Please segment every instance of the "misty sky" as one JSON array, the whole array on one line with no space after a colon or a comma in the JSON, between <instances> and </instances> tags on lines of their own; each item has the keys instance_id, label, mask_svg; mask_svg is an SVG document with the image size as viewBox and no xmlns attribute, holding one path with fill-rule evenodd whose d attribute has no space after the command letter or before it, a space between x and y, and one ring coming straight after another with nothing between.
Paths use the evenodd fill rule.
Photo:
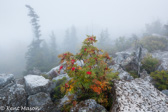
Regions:
<instances>
[{"instance_id":1,"label":"misty sky","mask_svg":"<svg viewBox=\"0 0 168 112\"><path fill-rule=\"evenodd\" d=\"M18 62L16 58L11 58L18 56L15 54L21 54L19 59L24 61L24 56L25 50L32 40L33 36L32 28L30 22L30 18L27 16L28 10L25 6L27 4L33 7L36 12L40 17L40 22L42 34L42 38L48 38L52 30L60 40L65 36L65 30L73 25L77 28L77 37L85 38L85 34L92 34L98 36L102 29L108 28L111 37L123 36L124 35L129 35L133 33L141 33L144 29L146 23L150 23L158 19L164 23L168 23L168 13L167 15L168 7L168 0L0 0L0 62L6 64L10 62ZM0 68L2 65L0 64Z\"/></svg>"}]
</instances>

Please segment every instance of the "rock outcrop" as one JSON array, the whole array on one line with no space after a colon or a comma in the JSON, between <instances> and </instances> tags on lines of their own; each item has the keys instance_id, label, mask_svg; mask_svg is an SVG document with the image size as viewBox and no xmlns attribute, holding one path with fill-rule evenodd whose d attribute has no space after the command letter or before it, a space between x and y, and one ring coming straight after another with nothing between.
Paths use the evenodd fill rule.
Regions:
<instances>
[{"instance_id":1,"label":"rock outcrop","mask_svg":"<svg viewBox=\"0 0 168 112\"><path fill-rule=\"evenodd\" d=\"M114 74L116 72L120 73L118 75L120 79L126 80L129 81L133 79L133 77L127 72L123 70L120 66L121 65L116 64L109 67L109 68L113 69Z\"/></svg>"},{"instance_id":2,"label":"rock outcrop","mask_svg":"<svg viewBox=\"0 0 168 112\"><path fill-rule=\"evenodd\" d=\"M46 73L47 76L48 76L48 78L53 79L53 78L58 76L62 74L66 74L64 70L65 70L65 67L66 67L65 62L62 63L62 64L59 65L60 65L53 68L49 72ZM79 61L78 59L75 63L75 64L77 64L78 66L83 66L84 64L83 60L81 60ZM63 68L60 70L60 66L63 66ZM60 72L59 72L60 71Z\"/></svg>"},{"instance_id":3,"label":"rock outcrop","mask_svg":"<svg viewBox=\"0 0 168 112\"><path fill-rule=\"evenodd\" d=\"M58 73L60 66L57 66L47 73L50 79L47 79L42 76L36 75L30 75L24 76L24 78L19 80L15 80L14 75L10 74L0 74L0 106L21 107L25 107L25 111L28 108L34 108L33 112L61 112L61 110L65 104L70 104L72 99L77 99L77 96L74 94L70 94L70 93L66 95L62 98L54 100L52 98L52 93L55 87L59 85L65 76L67 81L71 79L67 74L62 71ZM123 66L126 66L134 61L135 57L128 53L124 56L126 57L119 58L116 64L108 66L113 69L113 72L118 72L119 74L120 80L114 82L114 94L113 100L114 98L112 109L109 111L114 112L159 112L157 111L163 112L167 112L168 108L168 97L164 94L167 94L167 90L161 92L154 87L151 83L151 78L145 70L140 74L140 78L134 79L129 73L124 70ZM69 111L74 112L108 112L103 106L99 105L96 101L92 99L88 99L80 102L74 107ZM83 66L82 60L77 63L78 65ZM163 55L164 59L168 55ZM24 112L23 109L19 111ZM10 110L5 112L11 112ZM18 111L13 111L16 112Z\"/></svg>"},{"instance_id":4,"label":"rock outcrop","mask_svg":"<svg viewBox=\"0 0 168 112\"><path fill-rule=\"evenodd\" d=\"M46 92L46 93L50 91L50 83L49 79L45 79L43 76L33 75L28 75L24 77L25 82L25 86L26 92L29 94L27 95L32 95L37 93L40 92Z\"/></svg>"},{"instance_id":5,"label":"rock outcrop","mask_svg":"<svg viewBox=\"0 0 168 112\"><path fill-rule=\"evenodd\" d=\"M141 51L140 58L139 56L139 49L129 49L125 51L119 52L116 53L116 57L114 59L115 63L122 66L125 66L129 64L134 61L134 62L136 66L137 62L138 58L137 60L138 56L140 59L143 59L146 55L148 52L148 50L144 48L142 48Z\"/></svg>"},{"instance_id":6,"label":"rock outcrop","mask_svg":"<svg viewBox=\"0 0 168 112\"><path fill-rule=\"evenodd\" d=\"M27 106L26 105L27 94L26 93L23 85L17 84L16 83L14 79L14 75L10 74L1 74L0 77L0 88L1 86L0 91L0 106L16 107L21 106L19 107L23 106Z\"/></svg>"},{"instance_id":7,"label":"rock outcrop","mask_svg":"<svg viewBox=\"0 0 168 112\"><path fill-rule=\"evenodd\" d=\"M37 112L47 112L51 111L53 106L53 102L52 102L49 94L41 92L38 93L34 95L30 95L28 98L28 107L35 107L38 108L34 111Z\"/></svg>"},{"instance_id":8,"label":"rock outcrop","mask_svg":"<svg viewBox=\"0 0 168 112\"><path fill-rule=\"evenodd\" d=\"M52 79L52 88L56 88L55 87L60 85L61 84L62 84L61 80L62 81L61 79L66 78L65 80L69 81L71 78L67 75L69 74L62 74ZM53 91L52 90L52 92L53 92Z\"/></svg>"},{"instance_id":9,"label":"rock outcrop","mask_svg":"<svg viewBox=\"0 0 168 112\"><path fill-rule=\"evenodd\" d=\"M15 81L14 80L14 75L12 74L0 74L0 90L2 88L11 82Z\"/></svg>"},{"instance_id":10,"label":"rock outcrop","mask_svg":"<svg viewBox=\"0 0 168 112\"><path fill-rule=\"evenodd\" d=\"M158 70L168 70L168 51L156 51L152 53L152 55L153 57L158 59L161 60L161 64L158 68Z\"/></svg>"},{"instance_id":11,"label":"rock outcrop","mask_svg":"<svg viewBox=\"0 0 168 112\"><path fill-rule=\"evenodd\" d=\"M65 66L66 65L62 64L58 66L56 66L56 67L51 69L47 74L48 78L52 79L52 78L56 77L61 74L65 74L64 70ZM60 66L63 66L63 69L60 70L60 73L58 72L60 68Z\"/></svg>"},{"instance_id":12,"label":"rock outcrop","mask_svg":"<svg viewBox=\"0 0 168 112\"><path fill-rule=\"evenodd\" d=\"M82 101L70 110L72 111L70 112L107 112L107 111L104 107L99 104L98 105L96 101L92 99L87 99L89 100Z\"/></svg>"},{"instance_id":13,"label":"rock outcrop","mask_svg":"<svg viewBox=\"0 0 168 112\"><path fill-rule=\"evenodd\" d=\"M146 72L148 71L143 70L141 74L140 72L140 78L144 79L144 80L149 82L152 83L152 77Z\"/></svg>"},{"instance_id":14,"label":"rock outcrop","mask_svg":"<svg viewBox=\"0 0 168 112\"><path fill-rule=\"evenodd\" d=\"M162 94L163 93L168 96L168 90L162 90Z\"/></svg>"},{"instance_id":15,"label":"rock outcrop","mask_svg":"<svg viewBox=\"0 0 168 112\"><path fill-rule=\"evenodd\" d=\"M168 108L168 97L155 88L154 86L147 81L142 80L144 79L138 78L129 82L121 80L114 83L115 93L113 108L112 108L111 112L159 112L167 112Z\"/></svg>"}]
</instances>

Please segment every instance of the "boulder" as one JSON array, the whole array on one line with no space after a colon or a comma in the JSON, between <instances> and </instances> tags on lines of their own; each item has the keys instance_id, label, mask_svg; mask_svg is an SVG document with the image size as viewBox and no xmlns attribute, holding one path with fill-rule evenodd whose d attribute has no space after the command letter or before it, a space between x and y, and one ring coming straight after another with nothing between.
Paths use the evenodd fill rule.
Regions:
<instances>
[{"instance_id":1,"label":"boulder","mask_svg":"<svg viewBox=\"0 0 168 112\"><path fill-rule=\"evenodd\" d=\"M57 66L53 68L47 73L45 74L49 77L47 78L53 79L53 78L58 76L62 74L66 74L64 70L65 70L66 66L64 61L63 63L58 66ZM74 63L77 64L79 66L84 66L84 64L83 60L78 61L80 60L78 60ZM60 70L60 65L61 66L62 66L64 67ZM59 69L60 71L59 73Z\"/></svg>"},{"instance_id":2,"label":"boulder","mask_svg":"<svg viewBox=\"0 0 168 112\"><path fill-rule=\"evenodd\" d=\"M142 71L144 72L140 73L140 78L144 79L144 80L149 82L152 83L152 77L149 77L151 76L147 73L148 72L144 70Z\"/></svg>"},{"instance_id":3,"label":"boulder","mask_svg":"<svg viewBox=\"0 0 168 112\"><path fill-rule=\"evenodd\" d=\"M148 52L147 49L140 47L136 48L138 49L132 49L132 48L125 51L119 52L116 53L117 57L114 58L114 62L119 65L125 70L125 69L129 69L133 71L137 71L139 70L139 66L141 66L141 65L140 61L145 57Z\"/></svg>"},{"instance_id":4,"label":"boulder","mask_svg":"<svg viewBox=\"0 0 168 112\"><path fill-rule=\"evenodd\" d=\"M68 80L70 80L70 78L67 73L66 74L62 74L52 79L52 81L57 81L64 78L64 77Z\"/></svg>"},{"instance_id":5,"label":"boulder","mask_svg":"<svg viewBox=\"0 0 168 112\"><path fill-rule=\"evenodd\" d=\"M168 68L168 58L163 58L161 62L161 64L158 68L158 70L162 71L160 70L166 70L167 72Z\"/></svg>"},{"instance_id":6,"label":"boulder","mask_svg":"<svg viewBox=\"0 0 168 112\"><path fill-rule=\"evenodd\" d=\"M53 85L52 83L53 87L51 88L54 88L60 84L62 83L59 81L65 77L68 82L71 78L67 75L69 74L62 74L52 79L52 81Z\"/></svg>"},{"instance_id":7,"label":"boulder","mask_svg":"<svg viewBox=\"0 0 168 112\"><path fill-rule=\"evenodd\" d=\"M110 112L159 112L157 111L163 112L167 112L168 108L168 97L158 90L150 83L147 81L142 80L144 79L138 78L137 79L130 81L130 82L122 80L116 81L114 83L114 89L115 87L114 95L114 99L112 108Z\"/></svg>"},{"instance_id":8,"label":"boulder","mask_svg":"<svg viewBox=\"0 0 168 112\"><path fill-rule=\"evenodd\" d=\"M120 64L125 60L131 55L131 52L128 52L125 51L121 52L117 52L116 55L117 55L114 59L114 60L116 64Z\"/></svg>"},{"instance_id":9,"label":"boulder","mask_svg":"<svg viewBox=\"0 0 168 112\"><path fill-rule=\"evenodd\" d=\"M33 111L38 112L40 111L41 112L46 112L51 111L54 107L53 102L51 100L50 95L42 92L40 92L34 95L30 95L28 98L28 107L32 107L37 108Z\"/></svg>"},{"instance_id":10,"label":"boulder","mask_svg":"<svg viewBox=\"0 0 168 112\"><path fill-rule=\"evenodd\" d=\"M0 74L0 89L7 85L8 84L14 81L14 75L12 74Z\"/></svg>"},{"instance_id":11,"label":"boulder","mask_svg":"<svg viewBox=\"0 0 168 112\"><path fill-rule=\"evenodd\" d=\"M74 94L69 93L67 94L62 98L55 101L55 104L57 104L56 108L53 109L53 112L62 112L63 105L64 106L70 104L72 100L76 100L77 98L78 97Z\"/></svg>"},{"instance_id":12,"label":"boulder","mask_svg":"<svg viewBox=\"0 0 168 112\"><path fill-rule=\"evenodd\" d=\"M134 61L135 57L131 55L129 56L121 62L120 61L121 66L124 66L122 67L126 66Z\"/></svg>"},{"instance_id":13,"label":"boulder","mask_svg":"<svg viewBox=\"0 0 168 112\"><path fill-rule=\"evenodd\" d=\"M51 81L50 83L49 79L45 79L43 76L33 75L26 75L28 76L24 76L25 85L26 93L27 91L28 95L32 95L37 93L40 92L46 92L46 93L50 91L51 89L50 85L51 87Z\"/></svg>"},{"instance_id":14,"label":"boulder","mask_svg":"<svg viewBox=\"0 0 168 112\"><path fill-rule=\"evenodd\" d=\"M11 106L9 107L25 106L26 104L26 93L24 88L25 87L19 84L16 84L14 77L14 75L12 74L0 74L0 106Z\"/></svg>"},{"instance_id":15,"label":"boulder","mask_svg":"<svg viewBox=\"0 0 168 112\"><path fill-rule=\"evenodd\" d=\"M97 103L96 101L92 99L87 99L89 100L82 101L74 107L70 109L72 110L69 111L74 112L107 112L107 110L102 106L98 104Z\"/></svg>"},{"instance_id":16,"label":"boulder","mask_svg":"<svg viewBox=\"0 0 168 112\"><path fill-rule=\"evenodd\" d=\"M119 78L124 80L129 81L134 79L129 73L123 70L120 71L118 77L119 75Z\"/></svg>"},{"instance_id":17,"label":"boulder","mask_svg":"<svg viewBox=\"0 0 168 112\"><path fill-rule=\"evenodd\" d=\"M66 65L62 64L58 66L57 65L54 69L53 67L48 73L45 74L49 77L47 78L54 79L52 78L56 77L61 74L65 74L64 69L65 71L65 66ZM63 69L60 70L60 74L59 72L60 66L63 66Z\"/></svg>"},{"instance_id":18,"label":"boulder","mask_svg":"<svg viewBox=\"0 0 168 112\"><path fill-rule=\"evenodd\" d=\"M116 58L115 56L114 60L116 64L121 64L122 66L126 66L128 64L133 61L137 61L137 59L139 55L139 48L135 49L132 48L121 52L117 52L116 54ZM148 52L148 50L144 48L141 49L141 54L140 59L143 59L146 55Z\"/></svg>"},{"instance_id":19,"label":"boulder","mask_svg":"<svg viewBox=\"0 0 168 112\"><path fill-rule=\"evenodd\" d=\"M26 106L26 103L27 95L25 91L24 86L20 85L21 84L16 84L12 82L12 83L7 84L5 87L0 89L0 106L3 106L16 107Z\"/></svg>"},{"instance_id":20,"label":"boulder","mask_svg":"<svg viewBox=\"0 0 168 112\"><path fill-rule=\"evenodd\" d=\"M161 60L161 64L158 68L158 70L168 70L168 51L158 51L160 50L153 52L152 55L153 57L158 59Z\"/></svg>"},{"instance_id":21,"label":"boulder","mask_svg":"<svg viewBox=\"0 0 168 112\"><path fill-rule=\"evenodd\" d=\"M129 73L123 70L120 66L121 65L116 64L109 67L110 68L114 70L111 72L118 72L119 74L118 73L119 78L125 80L129 81L133 79L134 79Z\"/></svg>"}]
</instances>

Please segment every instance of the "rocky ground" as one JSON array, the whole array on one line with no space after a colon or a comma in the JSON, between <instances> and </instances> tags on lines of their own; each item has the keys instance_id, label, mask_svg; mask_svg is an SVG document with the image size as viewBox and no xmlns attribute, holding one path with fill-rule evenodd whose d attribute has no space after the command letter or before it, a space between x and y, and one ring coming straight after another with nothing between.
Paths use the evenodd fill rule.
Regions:
<instances>
[{"instance_id":1,"label":"rocky ground","mask_svg":"<svg viewBox=\"0 0 168 112\"><path fill-rule=\"evenodd\" d=\"M51 98L51 94L53 90L57 85L58 81L64 77L68 80L70 79L68 75L62 71L58 74L59 66L49 71L47 74L48 79L42 76L36 75L27 75L22 79L16 80L12 74L0 74L0 112L18 112L18 111L22 112L31 110L35 112L61 112L62 105L66 104L69 99L68 95L66 95L55 104ZM114 87L115 89L113 93L112 93L114 97L114 101L110 112L168 112L168 95L168 90L160 91L155 88L151 83L151 77L144 71L140 74L140 78L135 79L127 72L124 69L125 66L131 63L136 69L137 63L137 52L133 50L128 50L128 51L117 53L117 57L114 60L115 64L109 66L115 70L112 72L119 72L120 80L114 82ZM102 106L98 104L95 100L91 99L86 100L81 102L71 109L71 112L107 112L107 110ZM167 70L168 66L168 61L164 61L168 59L168 52L155 51L157 52L152 53L153 56L161 60L161 64L158 69L161 70ZM141 58L148 52L144 49L141 54L143 54ZM78 64L81 65L84 63L79 61ZM19 106L21 108L15 108ZM3 110L6 109L6 111Z\"/></svg>"}]
</instances>

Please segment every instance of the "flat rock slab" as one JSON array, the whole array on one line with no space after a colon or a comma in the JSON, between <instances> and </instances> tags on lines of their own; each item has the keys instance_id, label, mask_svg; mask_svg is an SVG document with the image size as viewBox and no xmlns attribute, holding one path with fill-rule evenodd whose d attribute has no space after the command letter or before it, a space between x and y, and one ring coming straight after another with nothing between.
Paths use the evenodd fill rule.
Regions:
<instances>
[{"instance_id":1,"label":"flat rock slab","mask_svg":"<svg viewBox=\"0 0 168 112\"><path fill-rule=\"evenodd\" d=\"M130 81L131 82L120 80L122 81L116 81L114 84L115 91L114 104L112 109L111 112L168 112L168 97L158 90L150 83L147 81L142 80L144 79L138 78L137 79Z\"/></svg>"},{"instance_id":2,"label":"flat rock slab","mask_svg":"<svg viewBox=\"0 0 168 112\"><path fill-rule=\"evenodd\" d=\"M8 84L12 81L14 81L14 75L12 74L0 74L0 89L7 85Z\"/></svg>"},{"instance_id":3,"label":"flat rock slab","mask_svg":"<svg viewBox=\"0 0 168 112\"><path fill-rule=\"evenodd\" d=\"M27 95L32 95L37 93L40 92L48 92L48 89L50 85L50 83L49 79L45 79L43 76L33 75L28 75L24 77L26 92L29 94Z\"/></svg>"}]
</instances>

